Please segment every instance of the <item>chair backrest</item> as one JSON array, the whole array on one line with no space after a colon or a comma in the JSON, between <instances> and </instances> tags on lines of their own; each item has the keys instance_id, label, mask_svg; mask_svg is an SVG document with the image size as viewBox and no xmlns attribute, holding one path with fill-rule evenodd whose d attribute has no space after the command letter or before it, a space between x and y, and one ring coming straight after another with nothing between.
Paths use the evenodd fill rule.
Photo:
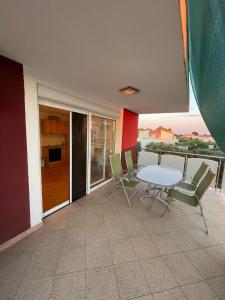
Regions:
<instances>
[{"instance_id":1,"label":"chair backrest","mask_svg":"<svg viewBox=\"0 0 225 300\"><path fill-rule=\"evenodd\" d=\"M210 185L212 181L215 176L215 175L211 170L210 168L209 168L206 174L203 178L199 185L198 186L195 192L195 193L197 196L199 200L200 200L203 195L207 189Z\"/></svg>"},{"instance_id":2,"label":"chair backrest","mask_svg":"<svg viewBox=\"0 0 225 300\"><path fill-rule=\"evenodd\" d=\"M208 165L204 162L203 161L201 165L195 174L192 180L192 184L195 186L197 186L199 183L201 179L206 171L208 167Z\"/></svg>"},{"instance_id":3,"label":"chair backrest","mask_svg":"<svg viewBox=\"0 0 225 300\"><path fill-rule=\"evenodd\" d=\"M123 174L123 172L120 158L120 154L115 154L110 156L110 162L113 176L114 180L115 182L116 180L116 178L122 176Z\"/></svg>"},{"instance_id":4,"label":"chair backrest","mask_svg":"<svg viewBox=\"0 0 225 300\"><path fill-rule=\"evenodd\" d=\"M127 170L131 170L134 169L134 164L133 162L131 150L125 152L125 157Z\"/></svg>"}]
</instances>

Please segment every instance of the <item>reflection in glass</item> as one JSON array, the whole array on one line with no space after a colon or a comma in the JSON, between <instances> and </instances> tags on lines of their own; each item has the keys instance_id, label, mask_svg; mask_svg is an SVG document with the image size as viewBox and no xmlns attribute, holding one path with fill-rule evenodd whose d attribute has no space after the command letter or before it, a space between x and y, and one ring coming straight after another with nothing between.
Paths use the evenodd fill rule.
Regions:
<instances>
[{"instance_id":1,"label":"reflection in glass","mask_svg":"<svg viewBox=\"0 0 225 300\"><path fill-rule=\"evenodd\" d=\"M92 116L91 125L91 183L92 186L101 182L111 177L110 162L110 155L114 153L114 147L115 141L114 143L115 133L115 121L108 119L95 116Z\"/></svg>"}]
</instances>

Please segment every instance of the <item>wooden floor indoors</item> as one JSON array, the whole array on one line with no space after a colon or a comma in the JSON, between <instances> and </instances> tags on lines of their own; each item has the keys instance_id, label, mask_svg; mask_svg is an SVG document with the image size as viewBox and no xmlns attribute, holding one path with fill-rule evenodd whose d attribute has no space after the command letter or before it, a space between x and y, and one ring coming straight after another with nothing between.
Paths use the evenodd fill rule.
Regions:
<instances>
[{"instance_id":1,"label":"wooden floor indoors","mask_svg":"<svg viewBox=\"0 0 225 300\"><path fill-rule=\"evenodd\" d=\"M54 166L47 166L43 168L42 169L42 185L43 205L43 210L44 212L68 200L69 200L69 163L64 163L58 164Z\"/></svg>"}]
</instances>

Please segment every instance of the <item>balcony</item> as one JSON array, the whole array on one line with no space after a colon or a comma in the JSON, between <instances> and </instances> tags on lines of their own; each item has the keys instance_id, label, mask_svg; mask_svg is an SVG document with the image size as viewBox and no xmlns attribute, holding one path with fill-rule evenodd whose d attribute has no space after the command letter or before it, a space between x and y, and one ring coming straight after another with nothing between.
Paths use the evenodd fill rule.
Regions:
<instances>
[{"instance_id":1,"label":"balcony","mask_svg":"<svg viewBox=\"0 0 225 300\"><path fill-rule=\"evenodd\" d=\"M172 210L162 218L160 217L163 207L161 203L155 201L150 215L146 208L150 203L148 199L145 203L135 200L133 209L129 209L122 192L114 190L111 182L104 186L44 220L43 227L25 239L0 254L0 264L1 274L0 279L1 299L61 299L108 299L140 299L144 300L155 299L171 299L175 296L179 299L223 299L225 291L225 201L222 193L213 189L209 190L205 195L203 201L209 232L209 236L204 233L204 226L197 210L189 208L176 202L172 203ZM144 189L143 185L139 188Z\"/></svg>"}]
</instances>

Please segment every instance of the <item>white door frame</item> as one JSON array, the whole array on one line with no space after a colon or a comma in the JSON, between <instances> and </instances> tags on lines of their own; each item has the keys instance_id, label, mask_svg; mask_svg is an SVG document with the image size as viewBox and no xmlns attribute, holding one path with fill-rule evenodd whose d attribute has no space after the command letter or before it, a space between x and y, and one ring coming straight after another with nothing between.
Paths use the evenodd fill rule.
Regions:
<instances>
[{"instance_id":1,"label":"white door frame","mask_svg":"<svg viewBox=\"0 0 225 300\"><path fill-rule=\"evenodd\" d=\"M87 195L90 191L89 184L89 167L88 169L89 161L89 149L88 145L89 135L89 113L85 111L64 105L54 103L54 102L46 100L41 100L39 101L38 102L38 112L39 110L41 105L49 107L56 108L68 111L69 115L69 129L70 133L69 138L70 145L69 146L70 151L69 156L70 160L69 164L70 168L69 173L69 195L70 195L69 199L62 203L52 208L45 212L42 211L42 216L43 218L55 212L61 208L64 207L69 204L72 203L72 112L83 114L87 116L87 146L86 151L87 155L86 162L86 191ZM39 136L39 144L41 145L40 133ZM40 168L41 166L41 159L40 161ZM42 197L42 202L43 204L43 195ZM43 209L43 205L42 204L42 209ZM39 119L40 121L40 117L39 115Z\"/></svg>"},{"instance_id":2,"label":"white door frame","mask_svg":"<svg viewBox=\"0 0 225 300\"><path fill-rule=\"evenodd\" d=\"M60 109L65 110L69 112L69 119L70 139L69 137L70 145L70 172L69 176L70 176L69 182L70 186L70 199L44 213L42 211L44 217L71 203L72 203L72 112L83 114L87 116L87 145L86 152L87 150L86 165L86 193L88 194L92 191L106 184L113 179L104 180L95 186L91 187L91 123L91 119L92 115L111 120L115 121L115 135L114 140L116 137L117 125L116 127L117 122L116 118L110 117L103 114L93 113L74 107L69 105L65 105L49 100L38 98L38 108L40 104L41 105ZM40 143L40 133L39 135L39 145ZM116 146L114 142L114 148ZM42 201L43 203L43 196ZM40 164L41 166L41 161Z\"/></svg>"}]
</instances>

